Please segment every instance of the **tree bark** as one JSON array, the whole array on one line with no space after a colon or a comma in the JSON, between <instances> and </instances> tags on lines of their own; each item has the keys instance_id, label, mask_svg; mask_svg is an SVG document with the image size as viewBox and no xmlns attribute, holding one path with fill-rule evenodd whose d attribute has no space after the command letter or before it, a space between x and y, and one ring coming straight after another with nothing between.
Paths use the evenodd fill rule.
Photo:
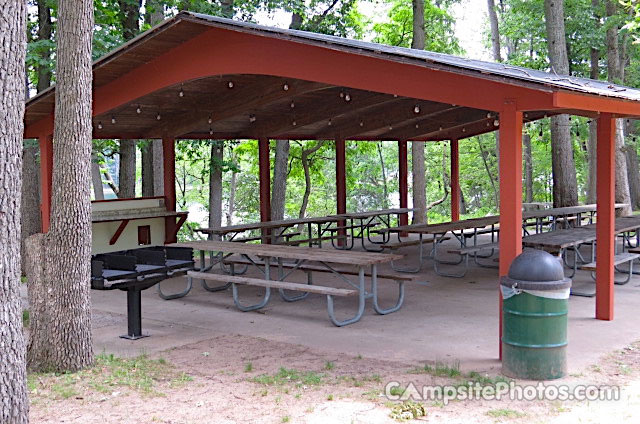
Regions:
<instances>
[{"instance_id":1,"label":"tree bark","mask_svg":"<svg viewBox=\"0 0 640 424\"><path fill-rule=\"evenodd\" d=\"M578 195L576 174L570 130L569 115L559 115L551 118L552 160L553 184L553 198L555 207L573 206L578 204ZM557 0L545 0L545 16L549 59L553 73L561 75L569 75L569 65L566 42L563 1Z\"/></svg>"},{"instance_id":2,"label":"tree bark","mask_svg":"<svg viewBox=\"0 0 640 424\"><path fill-rule=\"evenodd\" d=\"M48 6L46 0L37 0L38 18L38 41L51 40L52 34L52 29L51 10ZM37 67L36 71L37 75L37 92L40 92L47 88L51 85L51 70L48 64L46 64L51 58L51 52L49 48L44 48L42 52L41 62Z\"/></svg>"},{"instance_id":3,"label":"tree bark","mask_svg":"<svg viewBox=\"0 0 640 424\"><path fill-rule=\"evenodd\" d=\"M426 193L424 143L422 142L411 142L412 168L412 195L414 212L413 210L413 222L414 224L427 222Z\"/></svg>"},{"instance_id":4,"label":"tree bark","mask_svg":"<svg viewBox=\"0 0 640 424\"><path fill-rule=\"evenodd\" d=\"M625 150L627 166L629 190L630 192L631 207L635 210L640 209L640 182L638 178L640 171L638 156L635 144L627 144Z\"/></svg>"},{"instance_id":5,"label":"tree bark","mask_svg":"<svg viewBox=\"0 0 640 424\"><path fill-rule=\"evenodd\" d=\"M52 207L50 231L47 236L44 278L46 283L38 288L52 294L53 300L47 308L47 313L50 318L46 333L38 332L30 335L48 344L48 349L41 363L33 364L36 368L57 371L75 371L91 365L93 361L93 347L91 329L90 269L91 249L91 229L90 176L92 141L92 56L93 2L89 0L60 0L58 10L56 91L53 154L54 154Z\"/></svg>"},{"instance_id":6,"label":"tree bark","mask_svg":"<svg viewBox=\"0 0 640 424\"><path fill-rule=\"evenodd\" d=\"M491 32L492 49L493 59L497 62L502 62L501 49L501 45L499 31L498 20L496 8L494 0L487 0L488 10Z\"/></svg>"},{"instance_id":7,"label":"tree bark","mask_svg":"<svg viewBox=\"0 0 640 424\"><path fill-rule=\"evenodd\" d=\"M273 179L271 199L271 220L280 220L284 219L286 193L290 144L289 140L276 140L275 158L273 172Z\"/></svg>"},{"instance_id":8,"label":"tree bark","mask_svg":"<svg viewBox=\"0 0 640 424\"><path fill-rule=\"evenodd\" d=\"M163 143L161 139L155 139L151 141L151 147L153 170L153 196L164 196L164 174L163 151Z\"/></svg>"},{"instance_id":9,"label":"tree bark","mask_svg":"<svg viewBox=\"0 0 640 424\"><path fill-rule=\"evenodd\" d=\"M310 157L316 152L324 145L324 141L318 141L310 148L306 149L302 148L301 158L305 179L305 190L300 208L298 218L304 218L305 216L311 191L310 163Z\"/></svg>"},{"instance_id":10,"label":"tree bark","mask_svg":"<svg viewBox=\"0 0 640 424\"><path fill-rule=\"evenodd\" d=\"M21 250L23 259L25 252L25 242L26 238L41 231L40 208L40 187L39 170L37 156L38 150L38 146L29 146L24 148L23 152L22 175L21 206ZM23 260L21 267L22 275L26 275L26 268Z\"/></svg>"},{"instance_id":11,"label":"tree bark","mask_svg":"<svg viewBox=\"0 0 640 424\"><path fill-rule=\"evenodd\" d=\"M222 218L222 174L223 152L223 142L219 140L214 140L211 145L210 171L209 188L209 227L212 228L221 226Z\"/></svg>"},{"instance_id":12,"label":"tree bark","mask_svg":"<svg viewBox=\"0 0 640 424\"><path fill-rule=\"evenodd\" d=\"M136 140L123 139L119 141L119 171L118 198L134 198L136 194Z\"/></svg>"},{"instance_id":13,"label":"tree bark","mask_svg":"<svg viewBox=\"0 0 640 424\"><path fill-rule=\"evenodd\" d=\"M618 212L623 216L632 214L626 158L625 152L624 127L624 119L616 119L616 138L615 142L616 146L615 159L615 198L617 203L624 203L629 205ZM619 28L614 24L608 26L606 33L607 55L607 67L608 81L617 84L621 84L624 80L624 62L621 58L621 50L619 44L618 36ZM606 5L606 14L608 18L612 18L617 12L617 3L611 0L607 0Z\"/></svg>"},{"instance_id":14,"label":"tree bark","mask_svg":"<svg viewBox=\"0 0 640 424\"><path fill-rule=\"evenodd\" d=\"M531 138L529 134L523 134L524 156L525 196L525 202L529 203L533 202L533 172L532 155L532 151Z\"/></svg>"},{"instance_id":15,"label":"tree bark","mask_svg":"<svg viewBox=\"0 0 640 424\"><path fill-rule=\"evenodd\" d=\"M383 154L382 146L382 142L376 143L377 147L378 154L381 166L382 177L383 189L383 200L382 205L383 209L387 209L389 206L389 191L388 189L387 174Z\"/></svg>"},{"instance_id":16,"label":"tree bark","mask_svg":"<svg viewBox=\"0 0 640 424\"><path fill-rule=\"evenodd\" d=\"M29 404L27 396L25 353L25 344L22 319L22 308L19 289L20 285L20 238L21 234L20 217L24 103L25 94L24 87L26 44L26 1L0 0L0 8L4 16L0 21L0 86L2 90L0 101L0 264L0 422L10 424L28 423Z\"/></svg>"},{"instance_id":17,"label":"tree bark","mask_svg":"<svg viewBox=\"0 0 640 424\"><path fill-rule=\"evenodd\" d=\"M164 5L161 0L147 0L145 7L146 14L145 15L145 21L152 26L164 20Z\"/></svg>"},{"instance_id":18,"label":"tree bark","mask_svg":"<svg viewBox=\"0 0 640 424\"><path fill-rule=\"evenodd\" d=\"M233 169L231 174L230 183L228 204L227 221L227 225L233 225L233 218L235 206L235 198L237 182L237 173L235 169ZM231 153L233 156L233 148L231 148ZM235 163L235 156L233 159Z\"/></svg>"},{"instance_id":19,"label":"tree bark","mask_svg":"<svg viewBox=\"0 0 640 424\"><path fill-rule=\"evenodd\" d=\"M413 223L423 223L427 222L426 197L426 188L424 147L424 143L420 142L411 142L412 168L412 193L414 213L413 214ZM424 7L424 0L412 0L413 11L412 30L412 42L411 46L413 49L424 50L425 46Z\"/></svg>"},{"instance_id":20,"label":"tree bark","mask_svg":"<svg viewBox=\"0 0 640 424\"><path fill-rule=\"evenodd\" d=\"M91 160L91 172L92 184L94 195L95 200L104 200L104 193L100 166L98 162L98 159L96 155L92 155Z\"/></svg>"}]
</instances>

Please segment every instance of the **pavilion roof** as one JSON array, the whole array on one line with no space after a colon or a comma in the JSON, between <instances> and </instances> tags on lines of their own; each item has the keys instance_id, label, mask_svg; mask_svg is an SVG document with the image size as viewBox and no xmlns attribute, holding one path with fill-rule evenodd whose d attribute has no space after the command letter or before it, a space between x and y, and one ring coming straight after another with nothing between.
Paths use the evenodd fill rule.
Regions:
<instances>
[{"instance_id":1,"label":"pavilion roof","mask_svg":"<svg viewBox=\"0 0 640 424\"><path fill-rule=\"evenodd\" d=\"M185 138L255 138L259 136L298 138L333 138L335 134L354 139L392 139L434 140L464 137L496 130L495 113L488 109L452 105L448 103L394 95L311 81L265 75L233 74L194 79L164 88L108 110L101 111L94 118L94 138L158 138L166 135ZM640 90L600 81L561 75L509 65L462 58L456 56L391 46L302 31L269 27L190 12L181 12L94 62L94 90L116 81L163 54L214 28L342 52L357 56L366 56L452 74L545 92L567 92L631 102L640 102ZM25 136L36 136L29 129L53 115L55 86L26 101ZM573 112L569 107L563 110L531 110L525 117L525 122L562 112ZM269 87L291 85L292 89L288 96L269 94ZM347 109L335 102L346 95L353 99ZM211 103L213 98L227 102L223 109ZM237 88L232 95L227 91L229 81L233 81ZM159 117L169 117L174 123L159 122ZM177 89L185 95L176 99ZM412 113L417 105L421 113ZM255 100L258 92L263 100Z\"/></svg>"}]
</instances>

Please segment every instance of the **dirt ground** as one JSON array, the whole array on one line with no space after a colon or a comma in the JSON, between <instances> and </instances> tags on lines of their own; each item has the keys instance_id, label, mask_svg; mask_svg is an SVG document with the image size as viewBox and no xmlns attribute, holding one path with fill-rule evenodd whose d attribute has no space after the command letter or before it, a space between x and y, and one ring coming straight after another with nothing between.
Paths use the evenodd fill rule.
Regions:
<instances>
[{"instance_id":1,"label":"dirt ground","mask_svg":"<svg viewBox=\"0 0 640 424\"><path fill-rule=\"evenodd\" d=\"M164 423L168 424L199 423L398 423L397 406L403 402L388 400L383 394L386 382L397 381L404 387L412 381L416 386L456 384L472 379L488 386L502 380L498 377L459 371L455 363L440 365L383 361L360 356L342 356L303 346L238 335L223 335L152 355L152 366L129 362L114 366L113 357L87 373L66 376L34 375L30 377L31 417L32 423ZM578 384L624 385L619 401L550 401L482 400L441 402L429 400L411 405L423 405L426 414L412 422L451 423L494 423L498 422L547 423L601 423L637 422L640 418L640 342L608 355L582 373L571 375L554 383L574 386Z\"/></svg>"}]
</instances>

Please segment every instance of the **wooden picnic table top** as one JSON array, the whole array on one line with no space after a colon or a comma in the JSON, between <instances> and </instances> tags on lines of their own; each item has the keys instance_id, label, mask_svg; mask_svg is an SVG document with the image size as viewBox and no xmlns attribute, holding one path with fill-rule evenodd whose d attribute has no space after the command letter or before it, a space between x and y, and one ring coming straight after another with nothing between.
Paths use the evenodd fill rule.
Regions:
<instances>
[{"instance_id":1,"label":"wooden picnic table top","mask_svg":"<svg viewBox=\"0 0 640 424\"><path fill-rule=\"evenodd\" d=\"M535 234L527 236L522 239L523 246L528 247L555 251L583 243L587 243L596 240L596 224L589 224L591 225L580 226ZM635 230L640 228L640 216L618 217L615 223L615 233L617 234Z\"/></svg>"},{"instance_id":2,"label":"wooden picnic table top","mask_svg":"<svg viewBox=\"0 0 640 424\"><path fill-rule=\"evenodd\" d=\"M267 244L251 244L232 242L203 240L170 244L171 247L183 247L192 248L198 250L229 253L300 260L319 261L337 264L349 264L359 266L363 266L390 262L390 261L402 259L402 255L382 253L339 250L333 249L315 248L291 246Z\"/></svg>"},{"instance_id":3,"label":"wooden picnic table top","mask_svg":"<svg viewBox=\"0 0 640 424\"><path fill-rule=\"evenodd\" d=\"M406 213L413 211L413 208L398 208L394 209L388 209L373 211L358 212L341 214L318 217L310 217L251 223L209 228L200 228L195 230L207 234L224 235L230 233L242 232L246 231L264 229L270 229L288 227L303 224L321 224L331 222L336 222L343 219L362 218L373 217L382 215Z\"/></svg>"},{"instance_id":4,"label":"wooden picnic table top","mask_svg":"<svg viewBox=\"0 0 640 424\"><path fill-rule=\"evenodd\" d=\"M379 216L384 215L390 215L408 213L414 211L414 208L396 208L392 209L387 209L371 211L359 212L348 212L343 214L333 215L337 217L342 217L352 219L360 219Z\"/></svg>"},{"instance_id":5,"label":"wooden picnic table top","mask_svg":"<svg viewBox=\"0 0 640 424\"><path fill-rule=\"evenodd\" d=\"M585 205L581 205L575 206L554 208L535 210L523 212L523 219L540 218L550 216L558 216L571 215L583 213L588 212L594 212L597 208L597 204L589 204ZM627 204L619 203L614 205L616 209L620 209L627 206Z\"/></svg>"},{"instance_id":6,"label":"wooden picnic table top","mask_svg":"<svg viewBox=\"0 0 640 424\"><path fill-rule=\"evenodd\" d=\"M259 222L220 227L206 228L198 228L196 231L208 234L224 235L230 233L236 233L253 230L281 228L286 227L290 227L302 224L319 224L338 221L341 218L337 216L326 216L324 217L310 217L294 219L290 219L273 221Z\"/></svg>"}]
</instances>

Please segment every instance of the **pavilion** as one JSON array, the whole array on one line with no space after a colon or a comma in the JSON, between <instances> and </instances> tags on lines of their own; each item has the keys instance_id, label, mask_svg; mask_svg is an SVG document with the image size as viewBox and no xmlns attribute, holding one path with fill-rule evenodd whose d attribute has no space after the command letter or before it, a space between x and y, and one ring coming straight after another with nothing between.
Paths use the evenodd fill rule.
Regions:
<instances>
[{"instance_id":1,"label":"pavilion","mask_svg":"<svg viewBox=\"0 0 640 424\"><path fill-rule=\"evenodd\" d=\"M270 220L270 184L269 139L335 139L337 188L336 213L346 213L345 140L389 140L398 142L400 207L408 205L407 143L449 139L451 148L451 199L459 199L458 139L500 130L500 275L505 275L512 260L522 251L522 123L561 113L587 116L598 120L597 163L597 246L596 319L612 321L614 314L614 196L615 118L640 116L640 91L606 82L556 75L534 70L299 31L267 27L183 11L96 61L93 66L93 138L98 139L162 139L164 156L164 197L168 210L176 211L174 141L181 139L258 139L259 145L261 220ZM43 231L49 230L53 157L52 153L55 87L51 87L26 102L24 138L38 138L41 152L41 211ZM459 219L458 201L451 201L451 219ZM174 218L166 220L167 229L177 225Z\"/></svg>"}]
</instances>

